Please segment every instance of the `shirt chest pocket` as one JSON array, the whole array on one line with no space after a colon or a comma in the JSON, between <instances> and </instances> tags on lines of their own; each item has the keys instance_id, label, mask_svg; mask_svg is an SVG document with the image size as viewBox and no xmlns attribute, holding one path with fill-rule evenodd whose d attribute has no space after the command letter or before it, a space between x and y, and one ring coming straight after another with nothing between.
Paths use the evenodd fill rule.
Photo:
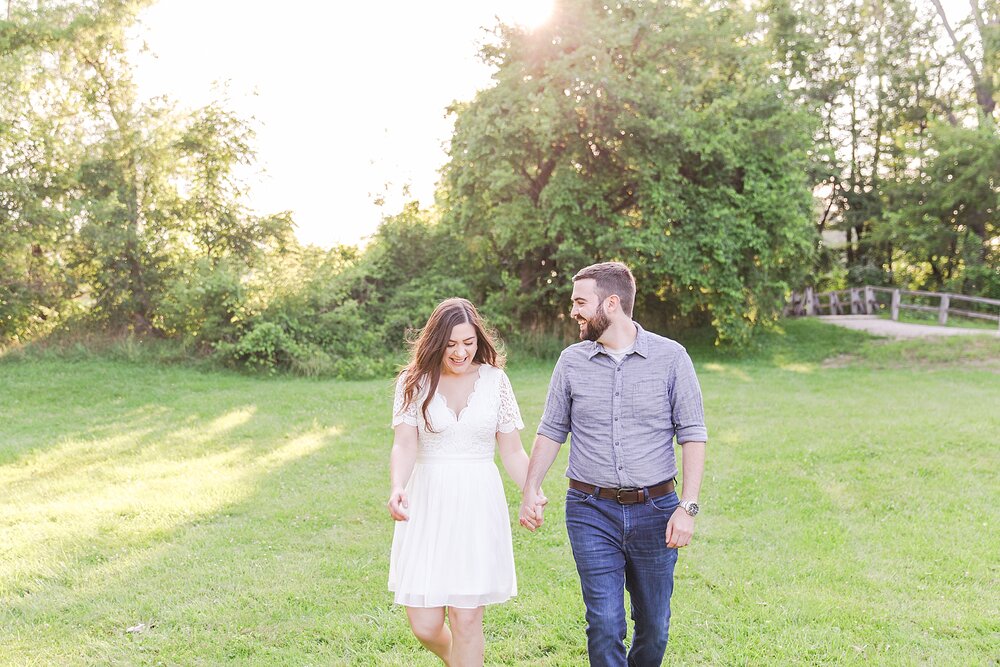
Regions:
<instances>
[{"instance_id":1,"label":"shirt chest pocket","mask_svg":"<svg viewBox=\"0 0 1000 667\"><path fill-rule=\"evenodd\" d=\"M635 420L642 423L662 422L666 420L669 424L670 412L666 392L666 381L657 379L639 381L632 384L631 396L632 400L632 415Z\"/></svg>"}]
</instances>

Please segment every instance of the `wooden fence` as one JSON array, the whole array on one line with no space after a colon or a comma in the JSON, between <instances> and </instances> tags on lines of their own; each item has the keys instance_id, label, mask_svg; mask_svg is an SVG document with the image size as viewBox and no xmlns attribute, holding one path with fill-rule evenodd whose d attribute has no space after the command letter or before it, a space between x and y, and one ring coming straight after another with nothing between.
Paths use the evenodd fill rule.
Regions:
<instances>
[{"instance_id":1,"label":"wooden fence","mask_svg":"<svg viewBox=\"0 0 1000 667\"><path fill-rule=\"evenodd\" d=\"M892 320L898 320L900 309L937 313L938 324L945 325L950 314L996 322L1000 328L1000 300L946 293L908 290L868 286L817 293L810 287L803 292L793 292L790 300L785 309L785 315L797 316L863 314L876 314L888 307ZM980 310L953 307L953 302L964 302L992 307ZM937 306L912 302L917 299L938 301ZM883 295L883 301L879 301L879 295ZM996 313L984 312L992 309ZM887 296L888 303L884 302Z\"/></svg>"}]
</instances>

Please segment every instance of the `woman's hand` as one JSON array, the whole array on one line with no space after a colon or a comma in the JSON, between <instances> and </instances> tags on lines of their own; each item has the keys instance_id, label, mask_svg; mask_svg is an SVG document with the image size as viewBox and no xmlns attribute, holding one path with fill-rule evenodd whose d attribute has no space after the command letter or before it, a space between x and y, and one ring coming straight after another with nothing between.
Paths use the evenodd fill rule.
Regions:
<instances>
[{"instance_id":1,"label":"woman's hand","mask_svg":"<svg viewBox=\"0 0 1000 667\"><path fill-rule=\"evenodd\" d=\"M539 487L536 491L526 490L523 493L519 521L522 526L533 532L545 522L543 518L544 506L549 502Z\"/></svg>"},{"instance_id":2,"label":"woman's hand","mask_svg":"<svg viewBox=\"0 0 1000 667\"><path fill-rule=\"evenodd\" d=\"M399 488L393 490L390 495L387 505L390 514L393 519L397 521L408 521L408 500L404 489Z\"/></svg>"}]
</instances>

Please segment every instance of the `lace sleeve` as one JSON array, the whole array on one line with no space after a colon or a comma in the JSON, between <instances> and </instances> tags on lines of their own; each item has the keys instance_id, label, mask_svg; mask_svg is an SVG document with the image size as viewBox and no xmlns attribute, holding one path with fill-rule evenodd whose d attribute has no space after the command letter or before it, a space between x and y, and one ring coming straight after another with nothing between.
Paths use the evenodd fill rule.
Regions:
<instances>
[{"instance_id":1,"label":"lace sleeve","mask_svg":"<svg viewBox=\"0 0 1000 667\"><path fill-rule=\"evenodd\" d=\"M404 400L404 387L405 375L401 375L396 384L393 408L392 428L403 423L413 426L417 426L417 408L415 400L408 405L404 410L403 406Z\"/></svg>"},{"instance_id":2,"label":"lace sleeve","mask_svg":"<svg viewBox=\"0 0 1000 667\"><path fill-rule=\"evenodd\" d=\"M508 433L516 429L521 431L524 427L516 399L509 379L502 369L499 373L499 404L497 428L497 432Z\"/></svg>"}]
</instances>

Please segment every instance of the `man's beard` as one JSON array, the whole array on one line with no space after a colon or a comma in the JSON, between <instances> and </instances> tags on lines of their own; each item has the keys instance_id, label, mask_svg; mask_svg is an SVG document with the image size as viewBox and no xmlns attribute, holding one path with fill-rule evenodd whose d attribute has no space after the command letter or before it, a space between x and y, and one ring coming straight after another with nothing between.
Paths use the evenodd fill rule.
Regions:
<instances>
[{"instance_id":1,"label":"man's beard","mask_svg":"<svg viewBox=\"0 0 1000 667\"><path fill-rule=\"evenodd\" d=\"M595 314L592 318L586 321L584 328L580 333L580 339L592 341L596 342L610 326L611 322L603 309L603 304L599 304Z\"/></svg>"}]
</instances>

